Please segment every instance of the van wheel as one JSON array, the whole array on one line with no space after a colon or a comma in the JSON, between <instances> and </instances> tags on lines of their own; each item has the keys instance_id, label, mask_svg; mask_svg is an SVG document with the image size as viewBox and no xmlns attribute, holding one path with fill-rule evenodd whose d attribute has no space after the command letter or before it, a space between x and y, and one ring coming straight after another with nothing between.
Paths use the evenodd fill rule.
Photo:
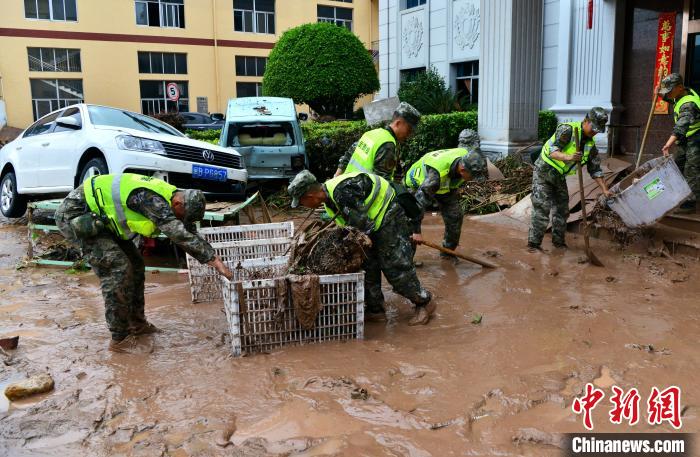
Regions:
<instances>
[{"instance_id":1,"label":"van wheel","mask_svg":"<svg viewBox=\"0 0 700 457\"><path fill-rule=\"evenodd\" d=\"M107 164L104 159L100 158L93 158L86 163L83 167L80 173L80 178L78 184L82 184L85 180L93 176L108 174L108 168Z\"/></svg>"},{"instance_id":2,"label":"van wheel","mask_svg":"<svg viewBox=\"0 0 700 457\"><path fill-rule=\"evenodd\" d=\"M0 181L0 210L5 217L12 218L21 217L26 212L27 206L27 201L25 197L19 194L18 195L16 178L14 172L9 172L4 175Z\"/></svg>"}]
</instances>

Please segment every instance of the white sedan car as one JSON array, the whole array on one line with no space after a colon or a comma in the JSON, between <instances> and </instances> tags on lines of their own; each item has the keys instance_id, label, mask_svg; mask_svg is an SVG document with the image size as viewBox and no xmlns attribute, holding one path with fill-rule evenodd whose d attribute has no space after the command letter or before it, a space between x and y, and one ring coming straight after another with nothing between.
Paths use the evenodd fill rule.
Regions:
<instances>
[{"instance_id":1,"label":"white sedan car","mask_svg":"<svg viewBox=\"0 0 700 457\"><path fill-rule=\"evenodd\" d=\"M180 188L198 188L208 193L224 196L240 195L244 192L247 174L242 158L236 151L188 138L172 127L151 117L119 109L89 104L77 104L53 112L40 119L28 128L16 139L0 149L0 211L7 217L18 217L25 214L27 199L54 194L65 194L81 184L87 177L98 174L131 172L152 176L163 179Z\"/></svg>"}]
</instances>

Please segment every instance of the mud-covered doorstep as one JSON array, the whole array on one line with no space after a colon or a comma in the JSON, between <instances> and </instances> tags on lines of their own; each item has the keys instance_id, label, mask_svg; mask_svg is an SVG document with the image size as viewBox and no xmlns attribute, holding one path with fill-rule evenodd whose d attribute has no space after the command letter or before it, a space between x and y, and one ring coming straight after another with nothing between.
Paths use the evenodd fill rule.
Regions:
<instances>
[{"instance_id":1,"label":"mud-covered doorstep","mask_svg":"<svg viewBox=\"0 0 700 457\"><path fill-rule=\"evenodd\" d=\"M700 332L700 276L696 260L676 255L674 261L620 248L615 244L593 239L592 246L607 268L595 268L577 262L583 253L581 237L568 233L569 251L530 255L525 249L525 233L516 229L467 219L464 224L461 249L470 254L496 256L500 269L486 271L465 262L456 265L440 259L435 251L419 246L417 258L425 264L417 273L438 302L437 317L424 327L407 327L412 311L407 301L387 290L389 313L396 321L365 324L365 341L302 346L239 359L232 358L221 301L191 305L187 275L147 275L146 315L165 333L143 338L144 353L135 356L106 352L109 337L97 280L91 273L71 275L56 269L29 268L17 272L14 267L25 250L26 227L0 224L0 338L19 335L19 349L0 357L0 386L47 371L56 383L53 391L0 406L0 456L157 456L380 455L443 456L447 455L560 456L561 433L584 431L581 420L571 412L571 402L590 381L610 394L612 382L626 390L636 386L645 397L652 387L681 386L684 431L698 431L700 395L695 373L700 371L697 343ZM596 432L652 431L644 421L633 427L611 425L606 404L593 411ZM439 217L427 216L423 231L426 239L438 243L444 231ZM483 316L480 324L472 324L475 315ZM665 424L652 430L671 431Z\"/></svg>"}]
</instances>

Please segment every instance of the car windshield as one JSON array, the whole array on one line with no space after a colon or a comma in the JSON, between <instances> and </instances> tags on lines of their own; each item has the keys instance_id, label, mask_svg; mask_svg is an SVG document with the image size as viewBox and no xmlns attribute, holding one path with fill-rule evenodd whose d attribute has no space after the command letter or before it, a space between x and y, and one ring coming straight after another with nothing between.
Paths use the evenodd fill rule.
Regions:
<instances>
[{"instance_id":1,"label":"car windshield","mask_svg":"<svg viewBox=\"0 0 700 457\"><path fill-rule=\"evenodd\" d=\"M183 134L171 126L151 117L123 110L98 106L88 106L88 110L91 122L95 125L118 127L127 128L146 132L166 134L183 137Z\"/></svg>"}]
</instances>

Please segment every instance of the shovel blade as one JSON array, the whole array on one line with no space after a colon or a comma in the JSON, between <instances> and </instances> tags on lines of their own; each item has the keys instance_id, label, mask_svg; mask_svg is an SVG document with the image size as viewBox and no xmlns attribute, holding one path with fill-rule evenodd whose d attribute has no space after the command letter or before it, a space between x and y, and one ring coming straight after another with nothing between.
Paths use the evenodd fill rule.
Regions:
<instances>
[{"instance_id":1,"label":"shovel blade","mask_svg":"<svg viewBox=\"0 0 700 457\"><path fill-rule=\"evenodd\" d=\"M597 257L591 249L587 250L586 254L591 264L600 267L604 267L604 265Z\"/></svg>"}]
</instances>

